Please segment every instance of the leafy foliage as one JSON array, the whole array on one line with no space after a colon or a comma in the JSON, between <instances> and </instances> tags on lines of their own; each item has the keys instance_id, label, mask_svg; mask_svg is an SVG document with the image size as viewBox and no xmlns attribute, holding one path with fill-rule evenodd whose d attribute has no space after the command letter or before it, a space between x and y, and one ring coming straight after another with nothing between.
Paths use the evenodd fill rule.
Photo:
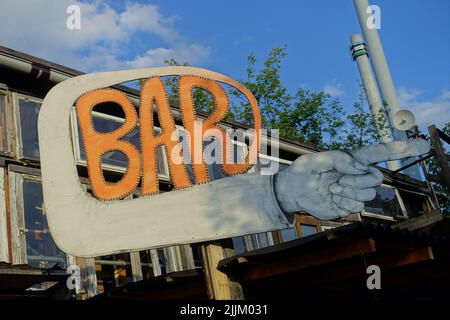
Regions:
<instances>
[{"instance_id":1,"label":"leafy foliage","mask_svg":"<svg viewBox=\"0 0 450 320\"><path fill-rule=\"evenodd\" d=\"M281 136L327 149L352 149L373 142L376 138L376 129L371 116L366 110L367 106L362 86L358 100L354 105L354 113L347 115L339 99L331 97L323 91L319 92L298 88L295 95L291 95L281 80L280 73L283 59L287 56L287 46L279 48L273 48L264 62L261 70L256 70L257 60L255 54L250 54L247 59L246 80L241 82L253 93L258 102L262 117L263 127L270 129L279 129ZM232 109L236 120L251 125L252 117L249 103L236 91L232 91L238 102L233 104Z\"/></svg>"},{"instance_id":2,"label":"leafy foliage","mask_svg":"<svg viewBox=\"0 0 450 320\"><path fill-rule=\"evenodd\" d=\"M212 97L208 92L204 90L199 88L195 88L192 92L195 106L197 111L208 112L212 112L215 106L214 101ZM168 77L163 77L164 85L167 91L168 96L170 101L178 101L178 77L174 76ZM189 63L185 62L181 64L172 58L163 62L169 66L189 66ZM142 81L138 81L139 86L143 84Z\"/></svg>"}]
</instances>

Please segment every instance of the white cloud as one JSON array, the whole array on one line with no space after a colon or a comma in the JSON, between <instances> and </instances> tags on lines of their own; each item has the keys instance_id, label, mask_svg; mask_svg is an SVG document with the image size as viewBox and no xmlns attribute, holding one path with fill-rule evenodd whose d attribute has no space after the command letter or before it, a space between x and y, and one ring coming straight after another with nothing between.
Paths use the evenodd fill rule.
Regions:
<instances>
[{"instance_id":1,"label":"white cloud","mask_svg":"<svg viewBox=\"0 0 450 320\"><path fill-rule=\"evenodd\" d=\"M431 99L425 100L419 98L423 93L423 91L418 89L414 89L403 87L398 88L398 96L400 105L402 109L407 109L413 112L415 116L417 125L420 127L423 132L427 132L427 127L434 124L438 127L442 128L445 123L450 121L450 89L445 88L441 90L439 95Z\"/></svg>"},{"instance_id":2,"label":"white cloud","mask_svg":"<svg viewBox=\"0 0 450 320\"><path fill-rule=\"evenodd\" d=\"M197 60L202 60L207 57L209 53L209 49L199 45L193 44L189 45L182 45L175 48L157 48L148 50L144 54L136 56L133 60L128 61L124 61L123 64L131 68L140 68L146 66L155 66L159 64L163 61L168 57L174 58L177 62L188 62L196 64Z\"/></svg>"},{"instance_id":3,"label":"white cloud","mask_svg":"<svg viewBox=\"0 0 450 320\"><path fill-rule=\"evenodd\" d=\"M323 89L323 91L333 97L341 97L345 92L343 88L343 84L335 79L334 79L331 81L326 83Z\"/></svg>"},{"instance_id":4,"label":"white cloud","mask_svg":"<svg viewBox=\"0 0 450 320\"><path fill-rule=\"evenodd\" d=\"M180 62L200 63L206 59L210 52L209 48L200 44L190 43L179 34L175 27L175 22L177 18L173 16L167 17L162 14L157 6L150 4L127 3L122 11L114 9L105 0L98 0L91 3L69 0L20 1L12 0L2 0L2 10L0 10L0 34L1 44L40 57L86 71L109 70L137 66L141 67L159 65L163 64L163 60L172 58L180 59ZM67 6L75 4L81 8L81 30L69 30L66 26L66 21L69 16L66 12ZM163 44L157 47L139 45L144 49L135 53L133 43L138 34L145 34L156 37Z\"/></svg>"}]
</instances>

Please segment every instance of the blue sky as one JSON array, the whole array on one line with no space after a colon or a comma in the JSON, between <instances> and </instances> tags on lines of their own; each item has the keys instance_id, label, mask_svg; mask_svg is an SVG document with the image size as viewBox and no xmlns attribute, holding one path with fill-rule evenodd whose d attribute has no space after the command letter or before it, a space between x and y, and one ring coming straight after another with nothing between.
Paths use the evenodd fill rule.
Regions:
<instances>
[{"instance_id":1,"label":"blue sky","mask_svg":"<svg viewBox=\"0 0 450 320\"><path fill-rule=\"evenodd\" d=\"M298 86L314 90L326 90L339 97L349 109L357 96L359 75L355 64L349 55L349 36L360 31L352 0L250 1L101 1L23 1L3 0L2 7L11 10L0 10L0 44L85 71L97 71L161 65L163 60L171 57L226 74L236 79L244 78L247 54L253 52L261 62L272 47L288 45L288 55L283 64L282 80L293 93ZM381 7L381 27L379 31L401 104L414 111L422 128L434 122L441 126L444 121L450 121L450 0L375 0L370 2ZM81 8L81 30L69 30L65 27L66 9L69 4L78 4Z\"/></svg>"}]
</instances>

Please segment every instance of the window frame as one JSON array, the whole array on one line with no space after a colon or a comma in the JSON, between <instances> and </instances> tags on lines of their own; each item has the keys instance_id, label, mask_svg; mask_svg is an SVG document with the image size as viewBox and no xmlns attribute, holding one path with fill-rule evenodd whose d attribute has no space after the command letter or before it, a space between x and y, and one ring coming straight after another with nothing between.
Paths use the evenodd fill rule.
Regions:
<instances>
[{"instance_id":1,"label":"window frame","mask_svg":"<svg viewBox=\"0 0 450 320\"><path fill-rule=\"evenodd\" d=\"M10 263L10 258L9 254L10 242L8 230L8 217L6 202L7 196L6 198L5 179L7 179L4 167L0 167L0 261Z\"/></svg>"},{"instance_id":2,"label":"window frame","mask_svg":"<svg viewBox=\"0 0 450 320\"><path fill-rule=\"evenodd\" d=\"M244 152L244 160L247 156L249 151L248 149L248 145L245 142L233 140L231 140L234 145L238 146L243 148ZM187 130L181 125L176 125L177 137L179 142L180 136L180 131L183 132ZM206 138L208 139L203 139L203 142L212 140L215 138L212 136L210 136ZM252 168L247 171L247 173L253 173L254 171L254 165ZM203 120L199 120L197 121L201 121ZM209 179L212 181L214 180ZM209 164L206 165L209 166Z\"/></svg>"},{"instance_id":3,"label":"window frame","mask_svg":"<svg viewBox=\"0 0 450 320\"><path fill-rule=\"evenodd\" d=\"M78 127L78 121L75 107L72 107L70 119L72 138L72 146L75 158L76 164L82 166L87 167L87 161L81 158L81 147L79 142L80 134ZM165 146L162 149L162 155L164 159L163 163L165 174L157 173L160 180L166 181L170 181L170 175L167 156ZM122 123L126 120L120 117L114 116L99 112L92 111L92 115L99 117L103 119L110 120L121 123ZM108 171L120 173L126 173L127 168L109 164L102 163L102 168ZM161 132L161 128L153 125L153 129L159 133Z\"/></svg>"},{"instance_id":4,"label":"window frame","mask_svg":"<svg viewBox=\"0 0 450 320\"><path fill-rule=\"evenodd\" d=\"M6 90L0 90L0 95L5 97L5 127L1 133L5 135L5 142L6 146L5 146L7 150L0 150L0 154L3 155L13 157L15 156L17 148L16 145L16 139L17 135L13 133L15 133L15 127L14 97L14 93L10 91Z\"/></svg>"},{"instance_id":5,"label":"window frame","mask_svg":"<svg viewBox=\"0 0 450 320\"><path fill-rule=\"evenodd\" d=\"M27 101L38 103L42 106L43 99L31 95L14 92L12 94L13 109L15 128L16 135L15 144L17 158L21 160L38 161L41 159L39 157L35 158L33 157L25 156L23 150L22 128L21 126L20 103L20 99Z\"/></svg>"},{"instance_id":6,"label":"window frame","mask_svg":"<svg viewBox=\"0 0 450 320\"><path fill-rule=\"evenodd\" d=\"M386 187L394 190L397 199L401 210L403 215L399 217L403 218L407 218L408 214L402 198L400 194L398 189L396 187L383 183L379 186L384 187ZM396 220L399 216L393 217L388 215L384 215L377 213L370 212L365 210L365 207L361 212L361 216L365 217L374 218L392 221Z\"/></svg>"},{"instance_id":7,"label":"window frame","mask_svg":"<svg viewBox=\"0 0 450 320\"><path fill-rule=\"evenodd\" d=\"M9 186L10 208L11 234L12 262L14 264L29 264L28 258L26 236L27 231L26 226L24 204L23 184L25 180L39 182L42 186L42 180L40 176L27 173L13 171L9 171ZM71 262L71 259L67 253L59 249L64 253L66 265L69 266Z\"/></svg>"}]
</instances>

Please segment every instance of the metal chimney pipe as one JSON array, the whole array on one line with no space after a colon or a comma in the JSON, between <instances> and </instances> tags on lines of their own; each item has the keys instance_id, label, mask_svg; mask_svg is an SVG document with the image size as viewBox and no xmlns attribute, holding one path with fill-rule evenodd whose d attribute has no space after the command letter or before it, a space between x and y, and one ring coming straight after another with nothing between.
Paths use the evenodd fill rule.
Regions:
<instances>
[{"instance_id":1,"label":"metal chimney pipe","mask_svg":"<svg viewBox=\"0 0 450 320\"><path fill-rule=\"evenodd\" d=\"M376 28L368 23L371 19L372 11L367 0L353 0L355 8L371 62L385 110L389 117L389 121L392 131L394 140L406 140L407 138L405 131L400 131L394 128L403 127L408 128L414 124L414 117L412 113L406 110L400 110L400 108L396 92L377 30ZM406 174L416 179L422 179L417 165L404 170ZM406 161L402 161L402 164L406 164L414 160L410 159Z\"/></svg>"},{"instance_id":2,"label":"metal chimney pipe","mask_svg":"<svg viewBox=\"0 0 450 320\"><path fill-rule=\"evenodd\" d=\"M360 34L356 34L350 37L351 45L351 52L353 60L356 61L358 67L362 82L375 124L378 136L380 142L385 143L393 141L392 135L386 117L382 104L379 97L375 81L370 67L367 50ZM390 170L396 170L401 167L398 161L390 161L386 163Z\"/></svg>"},{"instance_id":3,"label":"metal chimney pipe","mask_svg":"<svg viewBox=\"0 0 450 320\"><path fill-rule=\"evenodd\" d=\"M354 4L361 28L372 63L373 68L383 102L390 119L391 125L395 114L400 111L400 107L393 82L385 56L383 48L376 28L369 28L368 22L372 13L367 0L354 0Z\"/></svg>"}]
</instances>

